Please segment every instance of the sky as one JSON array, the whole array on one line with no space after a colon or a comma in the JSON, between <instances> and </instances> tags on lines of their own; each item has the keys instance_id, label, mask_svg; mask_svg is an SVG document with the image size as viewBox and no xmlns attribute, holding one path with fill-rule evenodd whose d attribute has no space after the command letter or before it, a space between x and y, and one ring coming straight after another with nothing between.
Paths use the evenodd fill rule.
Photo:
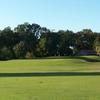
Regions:
<instances>
[{"instance_id":1,"label":"sky","mask_svg":"<svg viewBox=\"0 0 100 100\"><path fill-rule=\"evenodd\" d=\"M52 30L67 30L67 29L75 31L79 31L83 29L92 29L93 31L100 32L100 0L0 0L0 29L2 29L5 27L10 26L13 28L17 26L19 24L21 24L25 22L29 22L30 24L32 23L36 23L42 26L42 27L46 27Z\"/></svg>"}]
</instances>

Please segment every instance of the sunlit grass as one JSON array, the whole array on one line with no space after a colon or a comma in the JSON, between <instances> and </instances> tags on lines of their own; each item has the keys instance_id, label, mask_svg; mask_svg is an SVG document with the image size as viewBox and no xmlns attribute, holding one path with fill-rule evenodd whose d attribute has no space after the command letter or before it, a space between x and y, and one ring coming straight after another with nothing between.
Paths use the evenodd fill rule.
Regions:
<instances>
[{"instance_id":1,"label":"sunlit grass","mask_svg":"<svg viewBox=\"0 0 100 100\"><path fill-rule=\"evenodd\" d=\"M100 100L100 87L99 89L100 81L100 77L98 76L68 76L58 77L52 76L54 77L40 77L22 78L0 78L0 100Z\"/></svg>"},{"instance_id":2,"label":"sunlit grass","mask_svg":"<svg viewBox=\"0 0 100 100\"><path fill-rule=\"evenodd\" d=\"M0 61L0 72L9 72L7 73L12 72L65 72L80 71L100 71L100 62L89 62L84 59L78 58L80 57L76 58L78 57L74 58L66 57L65 58L55 59L46 59L48 58L42 59L26 60L12 60L4 61ZM88 58L95 59L93 58L99 59L99 57L95 57L96 56L92 57L85 57Z\"/></svg>"},{"instance_id":3,"label":"sunlit grass","mask_svg":"<svg viewBox=\"0 0 100 100\"><path fill-rule=\"evenodd\" d=\"M100 76L95 76L91 75L93 76L34 76L26 77L28 76L22 77L7 77L1 76L0 79L0 100L100 100L100 87L99 89L100 81ZM88 56L90 57L85 56L83 57L57 57L51 58L53 57L39 59L27 60L16 60L0 61L0 73L25 73L48 72L46 73L51 72L100 72L100 62L98 62L98 61L100 58L100 57L94 56ZM91 59L95 59L93 61L96 59L97 61L93 62L92 63Z\"/></svg>"}]
</instances>

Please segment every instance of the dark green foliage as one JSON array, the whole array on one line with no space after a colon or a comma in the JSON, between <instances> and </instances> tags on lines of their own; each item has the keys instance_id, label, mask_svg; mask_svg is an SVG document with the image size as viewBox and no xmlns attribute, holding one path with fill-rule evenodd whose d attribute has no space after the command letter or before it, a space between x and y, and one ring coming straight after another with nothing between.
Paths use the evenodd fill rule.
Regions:
<instances>
[{"instance_id":1,"label":"dark green foliage","mask_svg":"<svg viewBox=\"0 0 100 100\"><path fill-rule=\"evenodd\" d=\"M97 43L100 44L98 41L99 36L98 34L93 32L89 29L85 29L82 31L75 33L71 31L68 30L66 31L61 30L57 32L52 32L48 29L37 24L33 24L25 23L19 25L13 30L12 31L10 27L7 27L3 30L0 31L0 59L15 59L24 58L31 59L37 57L57 56L69 56L74 55L81 50L86 49L93 50L93 49L97 51L98 52L96 49L97 45Z\"/></svg>"},{"instance_id":2,"label":"dark green foliage","mask_svg":"<svg viewBox=\"0 0 100 100\"><path fill-rule=\"evenodd\" d=\"M33 53L29 52L27 52L25 56L26 59L32 59L33 57Z\"/></svg>"},{"instance_id":3,"label":"dark green foliage","mask_svg":"<svg viewBox=\"0 0 100 100\"><path fill-rule=\"evenodd\" d=\"M93 49L94 44L93 46L93 44L95 39L97 35L97 34L93 32L89 29L84 29L84 30L77 33L76 36L76 47L78 50L87 49Z\"/></svg>"},{"instance_id":4,"label":"dark green foliage","mask_svg":"<svg viewBox=\"0 0 100 100\"><path fill-rule=\"evenodd\" d=\"M15 54L16 58L25 58L26 52L26 47L24 42L22 41L19 42L21 43L16 44L13 49Z\"/></svg>"},{"instance_id":5,"label":"dark green foliage","mask_svg":"<svg viewBox=\"0 0 100 100\"><path fill-rule=\"evenodd\" d=\"M2 47L4 48L0 49L0 60L5 60L12 59L13 58L13 54L12 53L7 47Z\"/></svg>"},{"instance_id":6,"label":"dark green foliage","mask_svg":"<svg viewBox=\"0 0 100 100\"><path fill-rule=\"evenodd\" d=\"M99 55L100 57L100 34L98 34L98 35L94 42L94 48L98 56Z\"/></svg>"},{"instance_id":7,"label":"dark green foliage","mask_svg":"<svg viewBox=\"0 0 100 100\"><path fill-rule=\"evenodd\" d=\"M73 47L74 49L75 41L74 33L72 31L66 30L68 31L60 31L58 32L59 36L59 41L60 39L59 44L59 55L64 56L74 55L73 54L73 52L71 48L69 47Z\"/></svg>"}]
</instances>

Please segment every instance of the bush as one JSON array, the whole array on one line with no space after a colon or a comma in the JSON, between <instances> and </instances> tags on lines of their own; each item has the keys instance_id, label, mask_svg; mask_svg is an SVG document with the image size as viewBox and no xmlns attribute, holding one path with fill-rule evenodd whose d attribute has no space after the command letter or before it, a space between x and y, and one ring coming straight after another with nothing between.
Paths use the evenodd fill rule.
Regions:
<instances>
[{"instance_id":1,"label":"bush","mask_svg":"<svg viewBox=\"0 0 100 100\"><path fill-rule=\"evenodd\" d=\"M18 58L23 58L21 59L25 58L26 53L26 49L25 44L22 40L21 42L15 45L13 49L15 53L17 59Z\"/></svg>"},{"instance_id":2,"label":"bush","mask_svg":"<svg viewBox=\"0 0 100 100\"><path fill-rule=\"evenodd\" d=\"M33 57L33 53L29 52L27 52L25 58L28 59L32 59Z\"/></svg>"},{"instance_id":3,"label":"bush","mask_svg":"<svg viewBox=\"0 0 100 100\"><path fill-rule=\"evenodd\" d=\"M12 53L7 47L3 47L0 51L0 59L3 60L8 60L13 58L13 54Z\"/></svg>"}]
</instances>

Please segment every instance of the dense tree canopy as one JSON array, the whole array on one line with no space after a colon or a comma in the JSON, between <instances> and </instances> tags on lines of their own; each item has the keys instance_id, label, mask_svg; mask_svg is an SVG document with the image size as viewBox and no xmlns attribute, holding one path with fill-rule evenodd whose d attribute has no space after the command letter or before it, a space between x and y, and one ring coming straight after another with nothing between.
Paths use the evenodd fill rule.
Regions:
<instances>
[{"instance_id":1,"label":"dense tree canopy","mask_svg":"<svg viewBox=\"0 0 100 100\"><path fill-rule=\"evenodd\" d=\"M12 31L10 27L6 27L6 28L0 31L0 59L8 59L31 58L39 57L56 56L68 56L77 55L77 52L84 49L85 50L94 50L97 52L99 52L100 49L96 49L100 47L100 34L95 32L91 32L93 31L89 29L85 29L79 32L74 33L73 31L68 31L70 30L64 31L65 30L60 30L57 32L53 32L48 29L37 24L33 24L26 23L22 24L21 24L14 28Z\"/></svg>"}]
</instances>

